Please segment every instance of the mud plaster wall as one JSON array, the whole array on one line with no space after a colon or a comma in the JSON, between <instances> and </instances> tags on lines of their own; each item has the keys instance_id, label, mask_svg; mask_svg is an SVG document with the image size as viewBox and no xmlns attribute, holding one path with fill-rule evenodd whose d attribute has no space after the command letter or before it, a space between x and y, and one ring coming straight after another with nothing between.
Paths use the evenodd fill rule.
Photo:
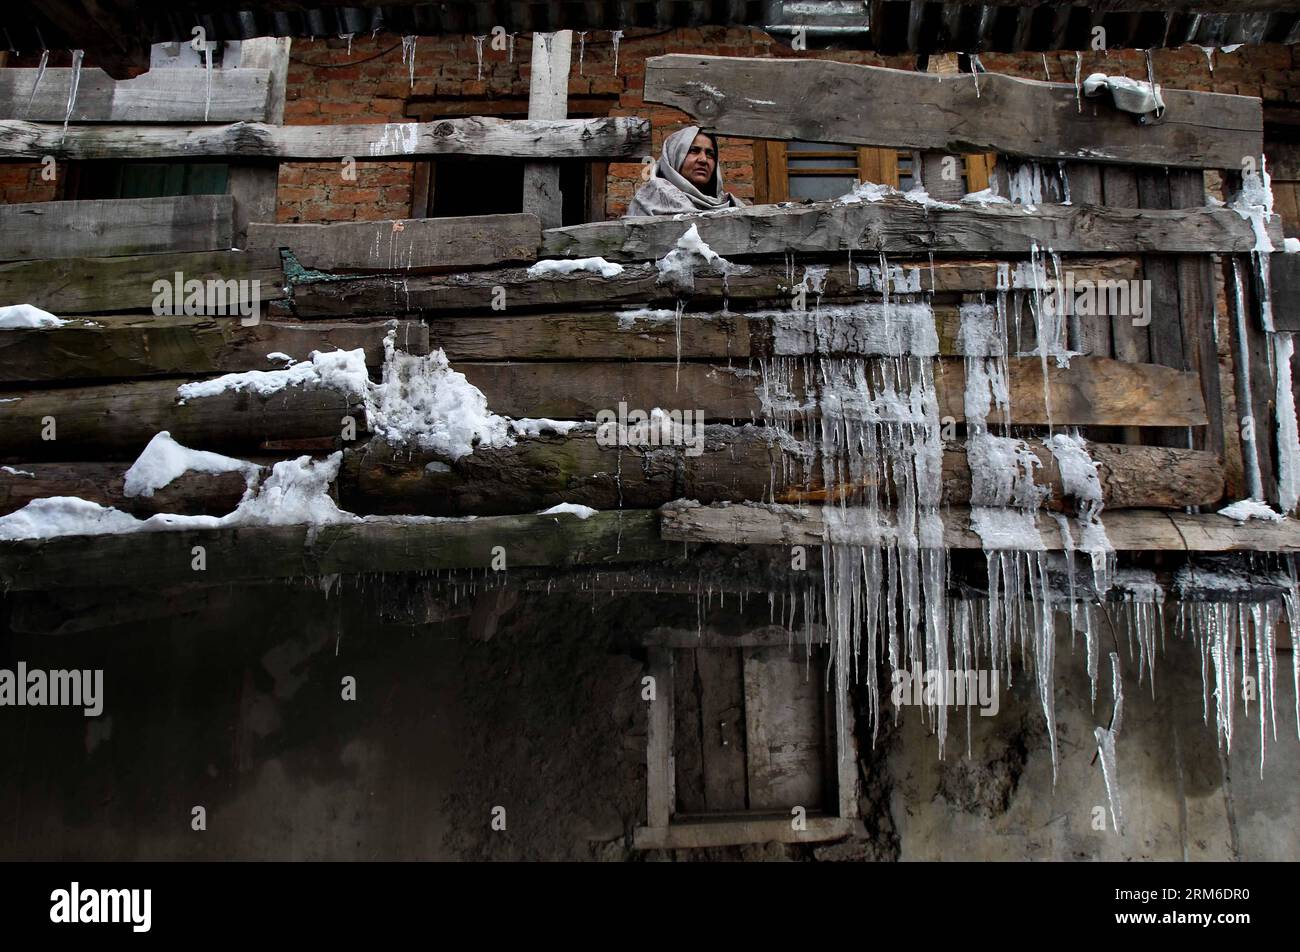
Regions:
<instances>
[{"instance_id":1,"label":"mud plaster wall","mask_svg":"<svg viewBox=\"0 0 1300 952\"><path fill-rule=\"evenodd\" d=\"M632 853L628 835L645 817L645 704L639 699L644 660L630 638L637 625L690 625L700 609L690 596L522 593L462 594L436 611L444 620L415 625L384 590L409 598L394 579L322 592L310 586L255 586L163 595L133 594L138 622L58 637L12 632L52 614L4 597L0 666L104 667L106 708L98 720L60 709L0 708L0 858L81 859L702 859L1295 859L1300 853L1295 823L1300 797L1293 782L1300 762L1287 657L1280 664L1277 741L1271 740L1264 780L1258 778L1258 721L1239 719L1232 756L1221 756L1202 718L1197 649L1171 636L1156 666L1156 699L1131 676L1136 666L1121 647L1128 679L1118 762L1128 826L1124 835L1093 830L1093 809L1107 805L1100 769L1092 762L1092 728L1110 716L1106 687L1091 711L1081 649L1059 633L1056 703L1060 725L1060 773L1053 788L1041 715L1031 679L1019 678L995 718L976 718L968 761L963 720L953 717L944 761L917 710L887 711L874 751L863 711L859 718L865 838L815 847L763 846L665 854ZM357 677L357 701L341 700L340 679ZM207 831L191 830L191 808L207 808ZM490 829L495 806L506 807L507 830ZM496 623L486 625L476 603L493 608ZM161 610L182 612L167 620L147 620Z\"/></svg>"}]
</instances>

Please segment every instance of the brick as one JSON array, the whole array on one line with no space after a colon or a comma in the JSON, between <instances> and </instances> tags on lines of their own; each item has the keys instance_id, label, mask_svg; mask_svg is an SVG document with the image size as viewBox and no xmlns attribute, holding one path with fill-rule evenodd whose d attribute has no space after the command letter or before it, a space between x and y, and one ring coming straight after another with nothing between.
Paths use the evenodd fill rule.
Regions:
<instances>
[{"instance_id":1,"label":"brick","mask_svg":"<svg viewBox=\"0 0 1300 952\"><path fill-rule=\"evenodd\" d=\"M379 201L381 197L381 189L374 187L341 186L331 189L329 199L336 204L371 204Z\"/></svg>"}]
</instances>

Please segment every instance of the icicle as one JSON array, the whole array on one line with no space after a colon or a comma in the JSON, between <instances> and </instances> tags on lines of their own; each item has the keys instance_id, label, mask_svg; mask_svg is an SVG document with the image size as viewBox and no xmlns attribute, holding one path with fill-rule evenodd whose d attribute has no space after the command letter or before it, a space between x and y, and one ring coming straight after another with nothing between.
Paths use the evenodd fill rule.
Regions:
<instances>
[{"instance_id":1,"label":"icicle","mask_svg":"<svg viewBox=\"0 0 1300 952\"><path fill-rule=\"evenodd\" d=\"M1298 425L1292 378L1292 360L1294 352L1293 334L1280 332L1271 335L1274 351L1276 391L1275 408L1277 422L1279 502L1283 514L1292 514L1300 501L1300 425Z\"/></svg>"},{"instance_id":2,"label":"icicle","mask_svg":"<svg viewBox=\"0 0 1300 952\"><path fill-rule=\"evenodd\" d=\"M1157 120L1163 115L1165 109L1164 104L1160 97L1160 91L1155 81L1155 76L1152 51L1148 49L1144 51L1149 86L1151 91L1154 95L1157 103L1154 115Z\"/></svg>"},{"instance_id":3,"label":"icicle","mask_svg":"<svg viewBox=\"0 0 1300 952\"><path fill-rule=\"evenodd\" d=\"M481 81L482 78L484 41L488 38L485 34L480 36L474 36L473 39L475 46L477 67L476 80Z\"/></svg>"},{"instance_id":4,"label":"icicle","mask_svg":"<svg viewBox=\"0 0 1300 952\"><path fill-rule=\"evenodd\" d=\"M1068 176L1064 160L1058 160L1058 169L1063 192L1063 205L1072 205Z\"/></svg>"},{"instance_id":5,"label":"icicle","mask_svg":"<svg viewBox=\"0 0 1300 952\"><path fill-rule=\"evenodd\" d=\"M614 75L618 75L618 65L620 42L624 34L622 30L615 30L611 32L611 40L613 52L613 69Z\"/></svg>"},{"instance_id":6,"label":"icicle","mask_svg":"<svg viewBox=\"0 0 1300 952\"><path fill-rule=\"evenodd\" d=\"M212 55L215 44L211 42L204 42L203 47L206 77L205 111L204 116L204 121L208 121L210 111L212 91L213 69Z\"/></svg>"},{"instance_id":7,"label":"icicle","mask_svg":"<svg viewBox=\"0 0 1300 952\"><path fill-rule=\"evenodd\" d=\"M515 43L517 34L511 32L508 36L508 63L512 64L515 48Z\"/></svg>"},{"instance_id":8,"label":"icicle","mask_svg":"<svg viewBox=\"0 0 1300 952\"><path fill-rule=\"evenodd\" d=\"M63 127L63 133L66 137L67 128L73 112L78 94L81 70L84 54L84 50L72 50L72 59L69 91ZM211 64L209 51L208 70L208 93L210 102L211 82ZM205 109L205 120L207 114Z\"/></svg>"},{"instance_id":9,"label":"icicle","mask_svg":"<svg viewBox=\"0 0 1300 952\"><path fill-rule=\"evenodd\" d=\"M1241 404L1238 408L1242 420L1241 437L1249 498L1259 500L1264 498L1259 458L1254 434L1253 411L1251 396L1251 372L1244 301L1244 292L1239 259L1235 255L1232 259L1234 286L1233 308L1237 331L1236 338L1237 352L1236 356L1238 371L1242 379Z\"/></svg>"},{"instance_id":10,"label":"icicle","mask_svg":"<svg viewBox=\"0 0 1300 952\"><path fill-rule=\"evenodd\" d=\"M1206 56L1208 66L1210 74L1213 75L1215 66L1214 57L1215 49L1211 46L1201 46L1200 48Z\"/></svg>"},{"instance_id":11,"label":"icicle","mask_svg":"<svg viewBox=\"0 0 1300 952\"><path fill-rule=\"evenodd\" d=\"M1082 94L1081 73L1081 52L1076 52L1075 56L1076 58L1074 76L1074 83L1076 91L1076 106L1077 112L1082 112L1081 99Z\"/></svg>"},{"instance_id":12,"label":"icicle","mask_svg":"<svg viewBox=\"0 0 1300 952\"><path fill-rule=\"evenodd\" d=\"M346 55L350 60L352 53L352 46L355 33L347 33L345 34L339 34L339 39L346 39L347 43L347 50Z\"/></svg>"},{"instance_id":13,"label":"icicle","mask_svg":"<svg viewBox=\"0 0 1300 952\"><path fill-rule=\"evenodd\" d=\"M36 76L30 96L24 114L26 117L30 113L37 91L46 71L49 57L49 50L42 50L41 57L38 66Z\"/></svg>"},{"instance_id":14,"label":"icicle","mask_svg":"<svg viewBox=\"0 0 1300 952\"><path fill-rule=\"evenodd\" d=\"M410 85L413 89L416 66L416 47L418 40L418 36L414 35L402 36L402 63L408 66L409 78ZM475 38L477 43L479 38Z\"/></svg>"},{"instance_id":15,"label":"icicle","mask_svg":"<svg viewBox=\"0 0 1300 952\"><path fill-rule=\"evenodd\" d=\"M978 75L982 68L979 59L978 55L971 52L968 56L970 63L972 76L974 80L976 96L980 98L980 87Z\"/></svg>"},{"instance_id":16,"label":"icicle","mask_svg":"<svg viewBox=\"0 0 1300 952\"><path fill-rule=\"evenodd\" d=\"M1120 673L1118 653L1110 652L1114 707L1109 728L1096 727L1094 732L1098 747L1098 752L1109 801L1113 825L1118 833L1123 833L1123 819L1118 782L1115 742L1121 727L1123 708L1122 682Z\"/></svg>"},{"instance_id":17,"label":"icicle","mask_svg":"<svg viewBox=\"0 0 1300 952\"><path fill-rule=\"evenodd\" d=\"M580 43L579 68L580 76L584 75L583 72L583 68L585 52L585 38L587 34L587 31L582 31L577 33Z\"/></svg>"},{"instance_id":18,"label":"icicle","mask_svg":"<svg viewBox=\"0 0 1300 952\"><path fill-rule=\"evenodd\" d=\"M1045 76L1045 80L1049 82L1051 81L1050 70L1049 71L1048 61L1045 52L1041 53Z\"/></svg>"}]
</instances>

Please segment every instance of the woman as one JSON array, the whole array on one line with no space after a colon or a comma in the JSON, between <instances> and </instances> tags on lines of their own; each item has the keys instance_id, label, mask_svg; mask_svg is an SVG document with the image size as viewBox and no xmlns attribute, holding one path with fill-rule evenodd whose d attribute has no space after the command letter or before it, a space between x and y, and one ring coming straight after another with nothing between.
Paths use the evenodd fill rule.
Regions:
<instances>
[{"instance_id":1,"label":"woman","mask_svg":"<svg viewBox=\"0 0 1300 952\"><path fill-rule=\"evenodd\" d=\"M701 132L698 126L687 126L666 138L652 176L636 193L624 217L662 215L686 212L707 211L744 206L739 198L723 190L721 169L718 163L718 148L715 136Z\"/></svg>"}]
</instances>

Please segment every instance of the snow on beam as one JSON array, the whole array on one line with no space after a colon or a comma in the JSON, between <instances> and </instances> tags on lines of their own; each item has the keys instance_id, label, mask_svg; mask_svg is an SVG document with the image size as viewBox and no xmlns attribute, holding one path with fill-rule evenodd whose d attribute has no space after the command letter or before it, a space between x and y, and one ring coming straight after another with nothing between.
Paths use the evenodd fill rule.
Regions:
<instances>
[{"instance_id":1,"label":"snow on beam","mask_svg":"<svg viewBox=\"0 0 1300 952\"><path fill-rule=\"evenodd\" d=\"M1076 205L956 205L891 195L875 201L829 202L794 205L763 205L691 216L661 216L632 218L546 230L542 255L574 257L600 256L613 261L640 261L663 258L694 224L702 241L723 258L748 255L844 251L895 255L956 254L971 255L1028 254L1035 248L1070 254L1251 252L1258 243L1251 223L1231 209L1210 207L1162 210ZM1274 216L1268 224L1268 233L1277 247L1283 242L1280 219Z\"/></svg>"},{"instance_id":2,"label":"snow on beam","mask_svg":"<svg viewBox=\"0 0 1300 952\"><path fill-rule=\"evenodd\" d=\"M145 532L0 542L0 590L17 591L70 587L168 585L195 582L194 546L204 547L206 566L203 583L274 578L304 578L336 574L377 574L459 569L491 570L495 559L506 567L623 563L672 557L681 551L659 540L657 513L649 510L598 513L587 518L536 514L460 520L380 519L357 523Z\"/></svg>"},{"instance_id":3,"label":"snow on beam","mask_svg":"<svg viewBox=\"0 0 1300 952\"><path fill-rule=\"evenodd\" d=\"M1263 154L1263 107L1259 98L1161 88L1167 109L1162 121L1144 125L1106 100L1086 98L1078 109L1074 84L1043 82L994 73L942 75L820 60L723 57L687 54L652 57L646 63L645 101L678 107L721 135L945 151L953 154L990 152L1041 159L1093 161L1190 168L1238 168L1243 156Z\"/></svg>"},{"instance_id":4,"label":"snow on beam","mask_svg":"<svg viewBox=\"0 0 1300 952\"><path fill-rule=\"evenodd\" d=\"M244 122L218 126L170 126L108 125L69 127L12 120L0 121L0 159L30 160L32 156L50 155L66 159L167 159L217 157L310 160L353 158L359 161L432 155L476 155L539 159L627 159L650 155L650 128L648 120L627 117L557 120L510 120L480 117L417 123L281 126Z\"/></svg>"},{"instance_id":5,"label":"snow on beam","mask_svg":"<svg viewBox=\"0 0 1300 952\"><path fill-rule=\"evenodd\" d=\"M1144 510L1106 511L1101 518L1110 542L1116 551L1172 551L1205 552L1253 551L1300 552L1300 521L1238 523L1221 515ZM820 507L797 508L788 506L732 505L703 506L670 504L661 509L663 538L668 541L766 545L820 544L826 541L826 526ZM982 549L980 538L970 528L969 511L955 508L942 510L945 547L955 549ZM1062 551L1061 529L1051 514L1038 513L1037 527L1044 550ZM1076 519L1068 520L1073 538L1080 538Z\"/></svg>"}]
</instances>

